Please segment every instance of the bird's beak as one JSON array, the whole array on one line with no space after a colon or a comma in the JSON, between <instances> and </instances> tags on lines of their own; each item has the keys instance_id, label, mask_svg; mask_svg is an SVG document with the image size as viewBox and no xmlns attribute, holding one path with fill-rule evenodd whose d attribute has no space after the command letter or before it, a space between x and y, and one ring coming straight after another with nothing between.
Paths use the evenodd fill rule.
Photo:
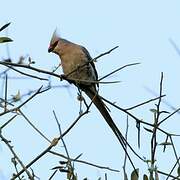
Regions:
<instances>
[{"instance_id":1,"label":"bird's beak","mask_svg":"<svg viewBox=\"0 0 180 180\"><path fill-rule=\"evenodd\" d=\"M48 49L48 53L52 52L53 51L53 47L50 46Z\"/></svg>"}]
</instances>

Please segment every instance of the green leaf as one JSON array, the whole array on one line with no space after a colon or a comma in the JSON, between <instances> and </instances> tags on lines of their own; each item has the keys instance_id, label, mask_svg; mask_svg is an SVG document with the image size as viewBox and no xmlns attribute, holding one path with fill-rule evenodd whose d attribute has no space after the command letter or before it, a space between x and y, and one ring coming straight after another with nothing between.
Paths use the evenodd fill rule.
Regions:
<instances>
[{"instance_id":1,"label":"green leaf","mask_svg":"<svg viewBox=\"0 0 180 180\"><path fill-rule=\"evenodd\" d=\"M9 26L11 23L8 23L4 25L0 28L0 32Z\"/></svg>"},{"instance_id":2,"label":"green leaf","mask_svg":"<svg viewBox=\"0 0 180 180\"><path fill-rule=\"evenodd\" d=\"M13 40L7 37L0 37L0 43L12 42Z\"/></svg>"}]
</instances>

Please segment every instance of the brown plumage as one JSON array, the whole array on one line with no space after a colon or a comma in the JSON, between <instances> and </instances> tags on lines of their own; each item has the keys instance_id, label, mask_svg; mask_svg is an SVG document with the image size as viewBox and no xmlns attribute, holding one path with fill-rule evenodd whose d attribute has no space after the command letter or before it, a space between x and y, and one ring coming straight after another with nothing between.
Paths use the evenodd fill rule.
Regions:
<instances>
[{"instance_id":1,"label":"brown plumage","mask_svg":"<svg viewBox=\"0 0 180 180\"><path fill-rule=\"evenodd\" d=\"M56 54L60 57L61 61L62 68L65 76L68 76L66 77L73 80L67 80L71 83L72 83L85 92L87 96L91 99L106 121L114 133L125 151L126 142L124 138L114 122L113 121L101 98L98 94L96 88L97 83L92 83L98 80L98 76L94 63L91 61L92 59L88 51L84 47L66 40L59 37L58 37L56 33L54 33L49 46L48 52L52 52Z\"/></svg>"}]
</instances>

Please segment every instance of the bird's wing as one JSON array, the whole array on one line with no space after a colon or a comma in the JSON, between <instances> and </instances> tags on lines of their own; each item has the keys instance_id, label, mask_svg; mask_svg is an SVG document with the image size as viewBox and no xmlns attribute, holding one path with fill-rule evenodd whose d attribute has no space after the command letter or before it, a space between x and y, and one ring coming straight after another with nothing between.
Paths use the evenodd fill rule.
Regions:
<instances>
[{"instance_id":1,"label":"bird's wing","mask_svg":"<svg viewBox=\"0 0 180 180\"><path fill-rule=\"evenodd\" d=\"M81 48L84 53L84 55L85 53L88 60L89 60L91 65L93 68L96 78L97 81L98 79L98 74L96 69L95 66L94 62L90 61L92 60L92 57L91 57L89 52L88 51L85 47L81 46Z\"/></svg>"}]
</instances>

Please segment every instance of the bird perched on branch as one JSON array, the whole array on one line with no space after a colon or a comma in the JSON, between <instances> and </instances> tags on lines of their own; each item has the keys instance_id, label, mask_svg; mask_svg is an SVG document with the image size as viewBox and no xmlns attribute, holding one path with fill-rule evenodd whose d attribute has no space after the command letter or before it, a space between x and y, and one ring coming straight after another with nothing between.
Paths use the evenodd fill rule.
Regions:
<instances>
[{"instance_id":1,"label":"bird perched on branch","mask_svg":"<svg viewBox=\"0 0 180 180\"><path fill-rule=\"evenodd\" d=\"M109 113L104 103L101 98L98 94L97 88L98 84L98 75L95 66L89 53L86 48L82 46L69 41L58 36L56 32L55 31L51 39L50 45L48 49L48 52L52 52L58 55L61 61L61 63L64 75L69 82L72 83L85 93L92 101L100 112L116 136L125 151L126 151L126 141L114 122Z\"/></svg>"}]
</instances>

